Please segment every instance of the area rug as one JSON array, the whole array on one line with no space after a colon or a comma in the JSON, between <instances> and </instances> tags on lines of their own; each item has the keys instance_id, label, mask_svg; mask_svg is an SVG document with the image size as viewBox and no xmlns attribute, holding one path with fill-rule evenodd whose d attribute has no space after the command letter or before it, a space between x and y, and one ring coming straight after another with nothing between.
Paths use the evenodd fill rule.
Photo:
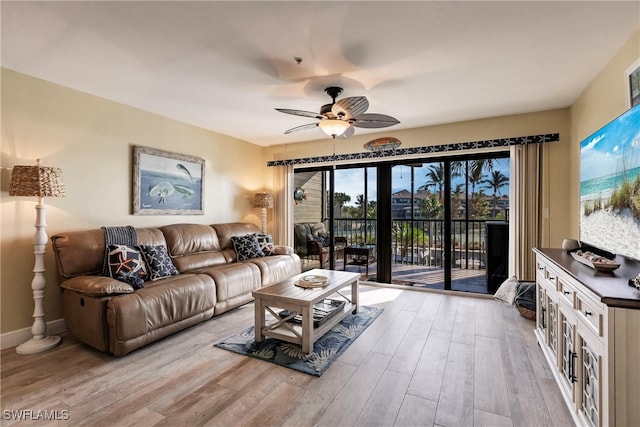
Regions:
<instances>
[{"instance_id":1,"label":"area rug","mask_svg":"<svg viewBox=\"0 0 640 427\"><path fill-rule=\"evenodd\" d=\"M307 355L303 353L300 345L288 343L279 339L265 338L260 344L254 341L254 325L241 332L215 344L217 347L269 362L315 376L321 376L330 366L349 346L379 315L384 309L367 306L360 306L357 314L350 314L314 343L313 351Z\"/></svg>"}]
</instances>

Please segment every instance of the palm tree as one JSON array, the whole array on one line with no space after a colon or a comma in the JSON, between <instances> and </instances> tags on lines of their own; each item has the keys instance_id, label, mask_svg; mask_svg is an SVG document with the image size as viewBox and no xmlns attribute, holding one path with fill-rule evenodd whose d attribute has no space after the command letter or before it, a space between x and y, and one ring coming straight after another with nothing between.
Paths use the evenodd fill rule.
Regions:
<instances>
[{"instance_id":1,"label":"palm tree","mask_svg":"<svg viewBox=\"0 0 640 427\"><path fill-rule=\"evenodd\" d=\"M463 176L465 162L463 161L451 161L450 165L452 178L457 177Z\"/></svg>"},{"instance_id":2,"label":"palm tree","mask_svg":"<svg viewBox=\"0 0 640 427\"><path fill-rule=\"evenodd\" d=\"M471 185L471 194L472 198L475 193L475 189L476 185L480 183L483 179L483 168L481 167L473 167L472 165L468 178L469 182Z\"/></svg>"},{"instance_id":3,"label":"palm tree","mask_svg":"<svg viewBox=\"0 0 640 427\"><path fill-rule=\"evenodd\" d=\"M489 172L494 172L494 163L496 159L479 159L471 161L471 174L482 175L482 173L485 169Z\"/></svg>"},{"instance_id":4,"label":"palm tree","mask_svg":"<svg viewBox=\"0 0 640 427\"><path fill-rule=\"evenodd\" d=\"M444 208L440 201L435 194L432 194L419 200L418 204L420 212L424 218L431 219L442 219L443 217Z\"/></svg>"},{"instance_id":5,"label":"palm tree","mask_svg":"<svg viewBox=\"0 0 640 427\"><path fill-rule=\"evenodd\" d=\"M342 192L338 192L334 193L334 206L336 205L340 206L341 209L346 203L351 201L351 197L347 194Z\"/></svg>"},{"instance_id":6,"label":"palm tree","mask_svg":"<svg viewBox=\"0 0 640 427\"><path fill-rule=\"evenodd\" d=\"M457 184L455 188L452 192L451 205L451 210L453 218L457 218L461 209L464 194L464 190L465 184Z\"/></svg>"},{"instance_id":7,"label":"palm tree","mask_svg":"<svg viewBox=\"0 0 640 427\"><path fill-rule=\"evenodd\" d=\"M342 214L343 206L347 203L351 201L351 197L347 194L342 192L335 192L334 195L333 201L333 205L339 207L340 216L342 216Z\"/></svg>"},{"instance_id":8,"label":"palm tree","mask_svg":"<svg viewBox=\"0 0 640 427\"><path fill-rule=\"evenodd\" d=\"M497 202L499 198L501 188L505 187L509 182L509 178L502 173L501 171L493 170L491 174L489 179L484 179L479 182L487 185L484 187L491 189L493 192L493 215L495 218L496 214Z\"/></svg>"},{"instance_id":9,"label":"palm tree","mask_svg":"<svg viewBox=\"0 0 640 427\"><path fill-rule=\"evenodd\" d=\"M444 162L438 162L440 163L433 164L428 167L428 171L426 175L427 179L424 185L421 186L417 189L422 190L428 190L430 186L436 187L439 196L439 200L442 200L442 191L444 184Z\"/></svg>"},{"instance_id":10,"label":"palm tree","mask_svg":"<svg viewBox=\"0 0 640 427\"><path fill-rule=\"evenodd\" d=\"M377 201L373 200L369 200L367 204L367 218L376 218L377 216Z\"/></svg>"},{"instance_id":11,"label":"palm tree","mask_svg":"<svg viewBox=\"0 0 640 427\"><path fill-rule=\"evenodd\" d=\"M358 209L359 215L359 217L364 218L365 214L365 199L363 194L357 194L355 204Z\"/></svg>"}]
</instances>

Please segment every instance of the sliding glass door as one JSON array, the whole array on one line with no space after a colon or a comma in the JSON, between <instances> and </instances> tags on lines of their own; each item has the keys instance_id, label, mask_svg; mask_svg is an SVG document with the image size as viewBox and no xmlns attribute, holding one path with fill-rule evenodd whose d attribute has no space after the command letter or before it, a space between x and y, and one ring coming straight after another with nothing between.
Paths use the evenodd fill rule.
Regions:
<instances>
[{"instance_id":1,"label":"sliding glass door","mask_svg":"<svg viewBox=\"0 0 640 427\"><path fill-rule=\"evenodd\" d=\"M409 162L400 162L298 171L294 174L296 187L303 191L304 198L297 202L294 212L295 222L322 223L327 234L321 239L326 245L325 267L359 271L369 279L409 286L486 293L494 293L497 282L506 279L508 237L509 181L509 160L507 152L492 155L413 160ZM353 258L349 255L365 253L366 259ZM355 246L367 246L366 252L360 250ZM305 249L296 244L301 256Z\"/></svg>"},{"instance_id":2,"label":"sliding glass door","mask_svg":"<svg viewBox=\"0 0 640 427\"><path fill-rule=\"evenodd\" d=\"M445 189L444 162L426 162L394 165L392 169L392 190L391 201L392 223L392 279L393 283L442 289L444 288L445 254L444 249L445 223L444 194Z\"/></svg>"}]
</instances>

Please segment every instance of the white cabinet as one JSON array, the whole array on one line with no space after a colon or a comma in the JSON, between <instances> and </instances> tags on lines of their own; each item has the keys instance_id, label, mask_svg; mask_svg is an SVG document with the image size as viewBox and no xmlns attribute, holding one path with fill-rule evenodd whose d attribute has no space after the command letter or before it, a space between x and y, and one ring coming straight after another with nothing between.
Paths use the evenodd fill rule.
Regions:
<instances>
[{"instance_id":1,"label":"white cabinet","mask_svg":"<svg viewBox=\"0 0 640 427\"><path fill-rule=\"evenodd\" d=\"M592 276L598 286L607 284L609 276L604 276L588 271L588 267L573 264L561 250L535 249L536 255L537 310L535 334L577 425L592 426L636 426L640 424L640 293L628 293L629 289L620 289L622 294L602 295L593 291L588 285ZM617 299L620 295L636 297L629 299ZM611 280L611 286L625 282Z\"/></svg>"}]
</instances>

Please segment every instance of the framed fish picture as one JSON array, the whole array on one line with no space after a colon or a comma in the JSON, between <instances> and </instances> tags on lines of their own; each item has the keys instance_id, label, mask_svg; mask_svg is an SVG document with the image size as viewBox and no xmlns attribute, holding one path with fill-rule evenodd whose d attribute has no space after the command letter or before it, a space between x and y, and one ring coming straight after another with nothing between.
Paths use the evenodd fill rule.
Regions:
<instances>
[{"instance_id":1,"label":"framed fish picture","mask_svg":"<svg viewBox=\"0 0 640 427\"><path fill-rule=\"evenodd\" d=\"M203 197L204 191L204 159L140 146L133 146L133 215L204 215Z\"/></svg>"}]
</instances>

